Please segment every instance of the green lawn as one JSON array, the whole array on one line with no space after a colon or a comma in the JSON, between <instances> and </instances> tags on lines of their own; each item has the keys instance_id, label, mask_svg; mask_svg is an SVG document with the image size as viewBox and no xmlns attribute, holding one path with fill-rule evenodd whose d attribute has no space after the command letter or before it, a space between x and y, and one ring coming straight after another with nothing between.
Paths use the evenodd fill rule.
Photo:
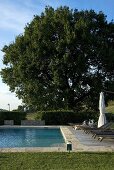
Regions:
<instances>
[{"instance_id":1,"label":"green lawn","mask_svg":"<svg viewBox=\"0 0 114 170\"><path fill-rule=\"evenodd\" d=\"M61 153L53 152L51 153L0 153L0 170L113 170L114 168L114 153Z\"/></svg>"},{"instance_id":2,"label":"green lawn","mask_svg":"<svg viewBox=\"0 0 114 170\"><path fill-rule=\"evenodd\" d=\"M106 111L110 113L113 113L114 115L114 101L110 101L108 104L108 107L106 107Z\"/></svg>"},{"instance_id":3,"label":"green lawn","mask_svg":"<svg viewBox=\"0 0 114 170\"><path fill-rule=\"evenodd\" d=\"M114 105L110 106L109 105L106 109L107 112L112 113L114 114Z\"/></svg>"}]
</instances>

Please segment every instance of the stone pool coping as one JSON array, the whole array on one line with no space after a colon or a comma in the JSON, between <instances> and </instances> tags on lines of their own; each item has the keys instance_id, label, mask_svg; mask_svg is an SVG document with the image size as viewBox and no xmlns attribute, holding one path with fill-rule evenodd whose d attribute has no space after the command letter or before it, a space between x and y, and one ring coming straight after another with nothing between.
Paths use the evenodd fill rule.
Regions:
<instances>
[{"instance_id":1,"label":"stone pool coping","mask_svg":"<svg viewBox=\"0 0 114 170\"><path fill-rule=\"evenodd\" d=\"M31 127L40 128L60 128L60 129L65 141L65 144L61 145L63 146L53 147L31 147L15 148L0 148L0 152L67 152L66 145L66 144L69 140L72 144L72 151L75 152L114 152L114 145L109 147L110 146L98 146L100 145L94 146L89 146L82 144L80 140L76 137L75 133L73 133L71 127L67 126L0 126L0 128L15 128L13 127L19 128L28 127L33 128Z\"/></svg>"}]
</instances>

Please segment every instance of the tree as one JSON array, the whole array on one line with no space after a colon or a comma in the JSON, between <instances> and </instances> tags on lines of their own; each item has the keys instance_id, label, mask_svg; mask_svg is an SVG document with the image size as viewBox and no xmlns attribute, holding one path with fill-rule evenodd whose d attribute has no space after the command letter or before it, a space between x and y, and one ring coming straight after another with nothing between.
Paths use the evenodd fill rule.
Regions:
<instances>
[{"instance_id":1,"label":"tree","mask_svg":"<svg viewBox=\"0 0 114 170\"><path fill-rule=\"evenodd\" d=\"M102 12L96 13L92 10L88 11L71 10L67 7L60 7L55 10L51 7L46 7L45 12L41 14L41 16L36 15L32 21L32 22L26 25L24 33L16 37L14 42L8 46L4 45L3 52L5 53L3 62L6 66L1 72L3 82L9 85L11 91L15 92L20 99L29 106L33 106L39 110L46 109L56 109L60 108L69 109L75 109L84 106L96 109L98 108L98 104L99 92L105 90L114 90L114 22L107 22L106 17Z\"/></svg>"}]
</instances>

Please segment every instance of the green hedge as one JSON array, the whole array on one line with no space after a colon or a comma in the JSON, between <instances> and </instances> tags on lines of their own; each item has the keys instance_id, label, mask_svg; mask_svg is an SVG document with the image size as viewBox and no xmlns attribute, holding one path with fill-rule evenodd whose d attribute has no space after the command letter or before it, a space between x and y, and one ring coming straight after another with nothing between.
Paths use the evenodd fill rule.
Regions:
<instances>
[{"instance_id":1,"label":"green hedge","mask_svg":"<svg viewBox=\"0 0 114 170\"><path fill-rule=\"evenodd\" d=\"M27 119L26 118L26 113L24 112L15 112L17 111L13 112L15 111L12 111L8 112L0 112L0 125L3 125L4 124L4 120L14 120L14 124L16 125L20 125L21 124L21 120Z\"/></svg>"},{"instance_id":2,"label":"green hedge","mask_svg":"<svg viewBox=\"0 0 114 170\"><path fill-rule=\"evenodd\" d=\"M36 120L39 119L39 115L43 121L44 120L45 120L45 124L48 125L68 125L68 123L81 123L85 120L94 119L96 119L96 117L98 114L94 112L81 112L65 111L41 111L43 112L38 112L36 118Z\"/></svg>"},{"instance_id":3,"label":"green hedge","mask_svg":"<svg viewBox=\"0 0 114 170\"><path fill-rule=\"evenodd\" d=\"M110 121L114 122L114 114L112 113L105 113L107 121L110 122Z\"/></svg>"}]
</instances>

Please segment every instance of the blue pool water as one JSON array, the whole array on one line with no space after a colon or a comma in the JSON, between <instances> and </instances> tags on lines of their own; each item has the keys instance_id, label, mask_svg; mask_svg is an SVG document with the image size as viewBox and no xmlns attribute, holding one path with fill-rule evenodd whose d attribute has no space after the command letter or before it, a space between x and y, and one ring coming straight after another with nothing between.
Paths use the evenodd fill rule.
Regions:
<instances>
[{"instance_id":1,"label":"blue pool water","mask_svg":"<svg viewBox=\"0 0 114 170\"><path fill-rule=\"evenodd\" d=\"M64 145L64 140L59 128L53 128L55 129L49 128L31 128L27 127L25 128L0 128L0 148L6 148L23 147L51 147L62 146L63 143Z\"/></svg>"}]
</instances>

